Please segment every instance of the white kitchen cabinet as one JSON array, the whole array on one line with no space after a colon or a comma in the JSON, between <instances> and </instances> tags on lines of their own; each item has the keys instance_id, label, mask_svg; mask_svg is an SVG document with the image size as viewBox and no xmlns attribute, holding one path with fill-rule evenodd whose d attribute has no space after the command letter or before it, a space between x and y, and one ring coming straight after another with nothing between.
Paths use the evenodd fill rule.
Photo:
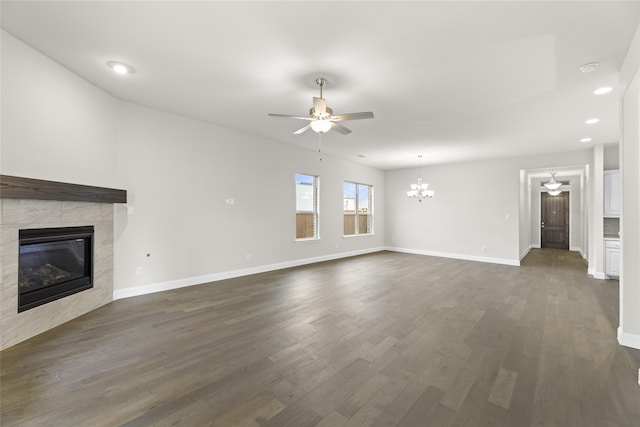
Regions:
<instances>
[{"instance_id":1,"label":"white kitchen cabinet","mask_svg":"<svg viewBox=\"0 0 640 427\"><path fill-rule=\"evenodd\" d=\"M620 217L622 204L621 195L621 183L619 170L608 170L604 172L604 217Z\"/></svg>"},{"instance_id":2,"label":"white kitchen cabinet","mask_svg":"<svg viewBox=\"0 0 640 427\"><path fill-rule=\"evenodd\" d=\"M620 273L620 242L617 240L606 240L605 243L605 274L608 276L619 277Z\"/></svg>"}]
</instances>

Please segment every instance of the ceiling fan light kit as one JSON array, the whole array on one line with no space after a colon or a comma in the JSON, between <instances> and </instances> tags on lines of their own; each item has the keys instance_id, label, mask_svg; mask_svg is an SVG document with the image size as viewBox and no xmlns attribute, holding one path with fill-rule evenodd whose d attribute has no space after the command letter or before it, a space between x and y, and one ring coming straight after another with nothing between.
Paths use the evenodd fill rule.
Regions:
<instances>
[{"instance_id":1,"label":"ceiling fan light kit","mask_svg":"<svg viewBox=\"0 0 640 427\"><path fill-rule=\"evenodd\" d=\"M310 125L311 129L318 133L324 133L330 130L332 126L331 127L331 122L330 122L326 120L315 120L310 123Z\"/></svg>"},{"instance_id":2,"label":"ceiling fan light kit","mask_svg":"<svg viewBox=\"0 0 640 427\"><path fill-rule=\"evenodd\" d=\"M304 133L310 129L318 133L325 133L330 130L334 130L345 135L351 133L351 130L337 122L342 121L373 118L373 112L367 112L349 113L337 115L333 115L333 110L327 106L326 100L323 97L323 89L327 84L327 80L321 77L316 79L316 83L320 89L320 97L313 97L313 106L309 111L309 117L270 113L269 116L276 117L290 118L298 120L308 121L310 123L295 131L294 134L300 134Z\"/></svg>"}]
</instances>

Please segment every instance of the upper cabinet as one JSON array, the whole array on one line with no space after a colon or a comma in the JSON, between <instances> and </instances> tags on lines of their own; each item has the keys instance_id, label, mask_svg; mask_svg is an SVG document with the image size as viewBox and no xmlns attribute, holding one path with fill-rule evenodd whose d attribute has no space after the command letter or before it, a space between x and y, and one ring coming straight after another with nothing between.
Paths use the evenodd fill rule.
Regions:
<instances>
[{"instance_id":1,"label":"upper cabinet","mask_svg":"<svg viewBox=\"0 0 640 427\"><path fill-rule=\"evenodd\" d=\"M619 170L604 170L604 217L620 217L622 204L621 195L621 183Z\"/></svg>"}]
</instances>

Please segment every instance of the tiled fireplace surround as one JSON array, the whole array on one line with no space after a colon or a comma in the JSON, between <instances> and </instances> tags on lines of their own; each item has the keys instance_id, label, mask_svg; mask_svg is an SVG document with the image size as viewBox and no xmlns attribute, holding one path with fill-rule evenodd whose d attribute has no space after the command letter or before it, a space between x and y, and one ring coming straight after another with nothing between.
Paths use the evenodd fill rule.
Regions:
<instances>
[{"instance_id":1,"label":"tiled fireplace surround","mask_svg":"<svg viewBox=\"0 0 640 427\"><path fill-rule=\"evenodd\" d=\"M64 323L108 303L113 300L113 220L114 204L108 203L0 198L0 248L1 252L0 263L0 350L11 346ZM94 240L94 257L93 288L66 297L23 312L18 313L18 265L19 243L18 233L19 229L82 226L93 225L95 229Z\"/></svg>"}]
</instances>

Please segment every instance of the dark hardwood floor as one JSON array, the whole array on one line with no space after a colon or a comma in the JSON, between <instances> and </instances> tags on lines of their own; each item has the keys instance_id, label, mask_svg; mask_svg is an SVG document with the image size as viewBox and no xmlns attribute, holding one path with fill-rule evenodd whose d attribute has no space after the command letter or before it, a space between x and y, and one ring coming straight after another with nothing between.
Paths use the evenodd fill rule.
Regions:
<instances>
[{"instance_id":1,"label":"dark hardwood floor","mask_svg":"<svg viewBox=\"0 0 640 427\"><path fill-rule=\"evenodd\" d=\"M576 253L551 249L533 250L518 267L386 252L262 274L117 301L41 335L1 352L1 426L170 426L426 426L640 426L639 351L619 346L615 338L618 324L618 281L595 280L586 275L586 266Z\"/></svg>"}]
</instances>

